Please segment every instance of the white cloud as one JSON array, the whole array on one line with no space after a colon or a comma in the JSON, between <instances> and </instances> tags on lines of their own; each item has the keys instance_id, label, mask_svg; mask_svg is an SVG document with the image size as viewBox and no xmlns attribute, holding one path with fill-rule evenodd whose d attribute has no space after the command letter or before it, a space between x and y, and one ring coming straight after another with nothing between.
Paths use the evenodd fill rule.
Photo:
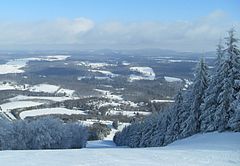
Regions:
<instances>
[{"instance_id":1,"label":"white cloud","mask_svg":"<svg viewBox=\"0 0 240 166\"><path fill-rule=\"evenodd\" d=\"M61 47L65 45L77 45L81 48L120 48L159 48L186 51L203 51L214 50L219 38L225 36L226 31L234 25L236 29L240 27L240 23L232 21L223 11L216 11L207 16L193 21L186 21L164 22L157 21L133 22L124 23L119 21L112 22L96 23L92 20L85 18L77 18L72 20L68 19L60 19L53 21L48 21L21 23L12 23L0 22L0 30L2 33L0 37L0 45L27 45L31 48L31 45L61 45Z\"/></svg>"}]
</instances>

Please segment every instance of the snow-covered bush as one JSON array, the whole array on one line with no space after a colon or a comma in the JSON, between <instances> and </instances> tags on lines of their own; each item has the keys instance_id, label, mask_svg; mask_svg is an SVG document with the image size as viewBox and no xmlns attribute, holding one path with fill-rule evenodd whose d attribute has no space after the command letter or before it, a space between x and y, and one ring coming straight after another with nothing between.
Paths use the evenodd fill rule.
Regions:
<instances>
[{"instance_id":1,"label":"snow-covered bush","mask_svg":"<svg viewBox=\"0 0 240 166\"><path fill-rule=\"evenodd\" d=\"M88 137L88 133L87 129L80 124L76 123L63 123L61 120L48 117L42 118L32 121L25 121L21 120L10 122L6 120L0 120L0 149L2 150L13 149L17 149L21 150L26 149L51 149L82 148L86 146L87 139Z\"/></svg>"}]
</instances>

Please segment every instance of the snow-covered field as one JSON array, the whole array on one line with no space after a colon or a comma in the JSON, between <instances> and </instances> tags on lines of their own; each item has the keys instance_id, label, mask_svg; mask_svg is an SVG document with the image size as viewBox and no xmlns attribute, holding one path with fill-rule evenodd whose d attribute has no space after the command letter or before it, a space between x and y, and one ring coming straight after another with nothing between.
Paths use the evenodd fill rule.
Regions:
<instances>
[{"instance_id":1,"label":"snow-covered field","mask_svg":"<svg viewBox=\"0 0 240 166\"><path fill-rule=\"evenodd\" d=\"M26 90L27 86L26 88L26 84L25 86L23 85L17 85L16 83L10 82L4 82L6 83L0 82L0 91L3 90Z\"/></svg>"},{"instance_id":2,"label":"snow-covered field","mask_svg":"<svg viewBox=\"0 0 240 166\"><path fill-rule=\"evenodd\" d=\"M158 99L160 100L156 99L155 100L151 100L152 103L170 103L174 102L174 100L162 99L164 100Z\"/></svg>"},{"instance_id":3,"label":"snow-covered field","mask_svg":"<svg viewBox=\"0 0 240 166\"><path fill-rule=\"evenodd\" d=\"M150 115L151 113L151 112L137 111L119 111L111 110L107 112L108 114L113 115L122 115L131 117L132 116L136 116L137 114L142 115Z\"/></svg>"},{"instance_id":4,"label":"snow-covered field","mask_svg":"<svg viewBox=\"0 0 240 166\"><path fill-rule=\"evenodd\" d=\"M66 96L60 97L54 97L38 96L27 96L19 95L15 97L8 99L11 101L20 101L29 100L27 101L32 100L40 100L38 101L45 100L54 101L58 102L72 99L78 99L77 97L73 98L75 97L64 97Z\"/></svg>"},{"instance_id":5,"label":"snow-covered field","mask_svg":"<svg viewBox=\"0 0 240 166\"><path fill-rule=\"evenodd\" d=\"M18 73L22 73L24 72L23 68L26 66L29 61L59 61L66 60L66 59L71 56L63 55L53 55L49 56L45 56L34 58L27 58L17 59L11 60L5 64L1 64L0 67L0 74Z\"/></svg>"},{"instance_id":6,"label":"snow-covered field","mask_svg":"<svg viewBox=\"0 0 240 166\"><path fill-rule=\"evenodd\" d=\"M65 108L57 107L59 108L52 108L38 109L26 111L24 111L20 113L20 117L21 119L25 119L27 117L31 117L44 115L59 114L64 114L68 115L77 114L85 114L85 112L80 110L72 110Z\"/></svg>"},{"instance_id":7,"label":"snow-covered field","mask_svg":"<svg viewBox=\"0 0 240 166\"><path fill-rule=\"evenodd\" d=\"M88 70L95 73L100 73L105 75L111 78L112 77L117 77L118 75L113 73L109 71L103 70Z\"/></svg>"},{"instance_id":8,"label":"snow-covered field","mask_svg":"<svg viewBox=\"0 0 240 166\"><path fill-rule=\"evenodd\" d=\"M0 151L0 164L6 166L41 166L45 165L54 166L124 166L130 166L134 165L139 166L239 166L240 160L240 133L209 133L205 134L199 134L183 140L177 141L170 145L165 147L155 148L138 148L134 149L121 147L115 147L113 143L109 140L88 142L87 148L83 149L63 150L51 150L7 151Z\"/></svg>"},{"instance_id":9,"label":"snow-covered field","mask_svg":"<svg viewBox=\"0 0 240 166\"><path fill-rule=\"evenodd\" d=\"M29 88L30 91L36 92L40 92L53 93L57 91L60 87L55 85L45 84L37 84L39 85L35 85Z\"/></svg>"},{"instance_id":10,"label":"snow-covered field","mask_svg":"<svg viewBox=\"0 0 240 166\"><path fill-rule=\"evenodd\" d=\"M107 90L95 89L94 90L101 93L102 95L102 97L104 97L108 98L112 100L123 100L122 96L121 95L117 95L111 94L113 93Z\"/></svg>"},{"instance_id":11,"label":"snow-covered field","mask_svg":"<svg viewBox=\"0 0 240 166\"><path fill-rule=\"evenodd\" d=\"M11 119L15 119L16 118L12 115L11 111L12 109L23 108L27 107L36 106L43 104L44 103L39 102L27 101L12 101L14 102L10 102L2 104L0 106L3 112L8 115Z\"/></svg>"},{"instance_id":12,"label":"snow-covered field","mask_svg":"<svg viewBox=\"0 0 240 166\"><path fill-rule=\"evenodd\" d=\"M179 78L166 76L163 78L168 82L182 82L183 80Z\"/></svg>"},{"instance_id":13,"label":"snow-covered field","mask_svg":"<svg viewBox=\"0 0 240 166\"><path fill-rule=\"evenodd\" d=\"M88 68L95 69L99 69L109 66L117 66L115 64L103 63L97 63L93 62L91 63L86 61L82 61L78 63L78 65L83 66L90 67Z\"/></svg>"},{"instance_id":14,"label":"snow-covered field","mask_svg":"<svg viewBox=\"0 0 240 166\"><path fill-rule=\"evenodd\" d=\"M140 73L142 75L139 75L131 74L129 78L129 81L142 80L154 80L155 78L155 74L152 68L148 67L130 67L130 70L133 71Z\"/></svg>"}]
</instances>

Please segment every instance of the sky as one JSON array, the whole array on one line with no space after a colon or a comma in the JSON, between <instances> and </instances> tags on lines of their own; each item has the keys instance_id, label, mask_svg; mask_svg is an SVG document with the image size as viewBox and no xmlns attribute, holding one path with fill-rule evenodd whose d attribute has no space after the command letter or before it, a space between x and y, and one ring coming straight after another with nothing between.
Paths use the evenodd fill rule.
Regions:
<instances>
[{"instance_id":1,"label":"sky","mask_svg":"<svg viewBox=\"0 0 240 166\"><path fill-rule=\"evenodd\" d=\"M240 29L240 0L140 0L0 0L0 30L2 33L0 36L0 49L73 49L130 49L153 48L168 49L180 51L210 51L214 50L220 38L224 38L228 29L234 27L237 31L238 36Z\"/></svg>"}]
</instances>

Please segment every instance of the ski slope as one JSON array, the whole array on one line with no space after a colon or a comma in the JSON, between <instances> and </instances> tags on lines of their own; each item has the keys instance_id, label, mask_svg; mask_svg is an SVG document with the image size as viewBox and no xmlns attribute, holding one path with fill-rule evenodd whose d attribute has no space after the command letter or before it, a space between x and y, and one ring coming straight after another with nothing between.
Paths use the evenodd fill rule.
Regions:
<instances>
[{"instance_id":1,"label":"ski slope","mask_svg":"<svg viewBox=\"0 0 240 166\"><path fill-rule=\"evenodd\" d=\"M175 142L166 147L152 148L138 148L134 149L123 147L116 147L110 140L96 141L88 143L88 148L83 149L65 150L46 150L24 151L0 151L0 165L9 166L41 166L45 165L54 166L124 166L130 166L134 165L141 166L204 166L208 165L215 166L239 166L240 160L240 133L209 133L205 134L200 134L181 140Z\"/></svg>"}]
</instances>

